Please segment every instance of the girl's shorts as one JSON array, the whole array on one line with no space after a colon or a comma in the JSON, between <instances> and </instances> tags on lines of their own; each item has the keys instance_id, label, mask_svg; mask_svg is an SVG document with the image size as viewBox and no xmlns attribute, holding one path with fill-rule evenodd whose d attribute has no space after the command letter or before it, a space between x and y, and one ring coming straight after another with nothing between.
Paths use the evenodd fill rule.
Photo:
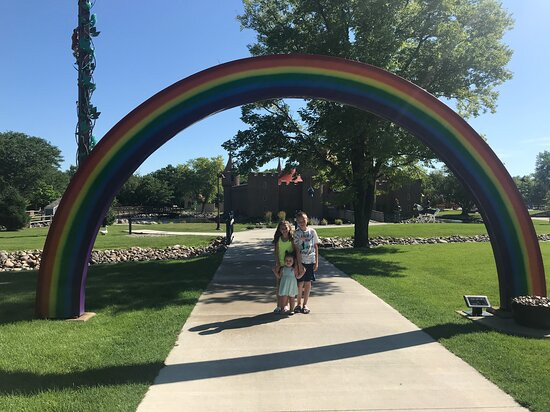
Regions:
<instances>
[{"instance_id":1,"label":"girl's shorts","mask_svg":"<svg viewBox=\"0 0 550 412\"><path fill-rule=\"evenodd\" d=\"M299 282L307 282L314 281L316 280L314 272L314 268L315 264L311 263L312 264L303 264L303 265L306 270L304 275L299 279L296 280Z\"/></svg>"}]
</instances>

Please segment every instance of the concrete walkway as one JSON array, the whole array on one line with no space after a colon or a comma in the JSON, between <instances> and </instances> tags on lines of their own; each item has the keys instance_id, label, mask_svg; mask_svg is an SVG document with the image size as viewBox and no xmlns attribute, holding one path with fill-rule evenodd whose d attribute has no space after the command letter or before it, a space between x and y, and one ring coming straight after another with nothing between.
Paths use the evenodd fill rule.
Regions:
<instances>
[{"instance_id":1,"label":"concrete walkway","mask_svg":"<svg viewBox=\"0 0 550 412\"><path fill-rule=\"evenodd\" d=\"M269 241L274 229L235 232L235 241L228 250L213 280L193 310L163 368L140 405L138 411L424 411L515 411L524 410L508 396L464 362L449 352L392 308L356 282L323 260L309 305L311 313L284 317L274 314L273 278L270 269L273 259Z\"/></svg>"},{"instance_id":2,"label":"concrete walkway","mask_svg":"<svg viewBox=\"0 0 550 412\"><path fill-rule=\"evenodd\" d=\"M225 228L222 230L215 232L176 232L172 231L152 230L144 229L132 230L132 234L139 235L155 235L159 236L174 235L185 235L208 236L225 236Z\"/></svg>"}]
</instances>

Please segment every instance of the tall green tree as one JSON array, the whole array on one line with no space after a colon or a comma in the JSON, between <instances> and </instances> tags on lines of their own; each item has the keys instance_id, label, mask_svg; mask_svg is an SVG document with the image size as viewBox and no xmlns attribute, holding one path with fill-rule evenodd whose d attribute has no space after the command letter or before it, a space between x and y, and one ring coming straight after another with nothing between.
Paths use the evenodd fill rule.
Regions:
<instances>
[{"instance_id":1,"label":"tall green tree","mask_svg":"<svg viewBox=\"0 0 550 412\"><path fill-rule=\"evenodd\" d=\"M487 110L494 111L498 94L495 88L512 76L505 67L511 56L511 50L501 42L504 33L512 27L512 20L496 0L346 0L244 0L244 14L239 17L242 27L256 31L256 42L248 46L253 56L277 53L313 53L337 56L372 64L408 79L436 96L451 100L462 115L474 116ZM371 114L337 104L321 101L311 101L295 115L282 100L242 106L242 120L251 127L239 132L223 146L234 154L237 165L243 173L277 157L318 170L320 176L330 176L331 183L349 189L355 213L355 246L368 246L368 222L374 199L375 181L393 168L411 165L421 160L433 159L434 154L400 128Z\"/></svg>"},{"instance_id":2,"label":"tall green tree","mask_svg":"<svg viewBox=\"0 0 550 412\"><path fill-rule=\"evenodd\" d=\"M30 217L26 212L27 201L20 193L17 189L12 186L0 176L0 228L4 228L9 231L19 230L27 225L30 221Z\"/></svg>"},{"instance_id":3,"label":"tall green tree","mask_svg":"<svg viewBox=\"0 0 550 412\"><path fill-rule=\"evenodd\" d=\"M446 168L442 170L436 170L429 174L426 180L426 184L424 193L427 197L427 199L433 206L440 203L447 204L452 204L460 206L463 216L467 217L468 215L475 206L475 202L473 198L460 181Z\"/></svg>"},{"instance_id":4,"label":"tall green tree","mask_svg":"<svg viewBox=\"0 0 550 412\"><path fill-rule=\"evenodd\" d=\"M181 206L185 206L185 201L193 196L194 190L193 191L194 172L188 164L180 165L175 166L169 165L154 172L153 176L166 183L172 192L172 204L176 204Z\"/></svg>"},{"instance_id":5,"label":"tall green tree","mask_svg":"<svg viewBox=\"0 0 550 412\"><path fill-rule=\"evenodd\" d=\"M62 196L68 185L70 180L67 171L63 172L59 170L53 170L44 175L42 179L38 181L34 190L28 195L29 209L40 209Z\"/></svg>"},{"instance_id":6,"label":"tall green tree","mask_svg":"<svg viewBox=\"0 0 550 412\"><path fill-rule=\"evenodd\" d=\"M141 178L135 192L137 199L139 199L139 205L155 207L172 206L172 202L173 194L168 185L151 174L147 174Z\"/></svg>"},{"instance_id":7,"label":"tall green tree","mask_svg":"<svg viewBox=\"0 0 550 412\"><path fill-rule=\"evenodd\" d=\"M141 180L141 176L137 175L132 175L124 184L119 191L116 197L119 204L123 206L136 206L141 205L141 201L139 197L139 193L138 189Z\"/></svg>"},{"instance_id":8,"label":"tall green tree","mask_svg":"<svg viewBox=\"0 0 550 412\"><path fill-rule=\"evenodd\" d=\"M543 151L538 154L536 160L534 176L534 204L542 206L549 204L544 200L550 198L550 151Z\"/></svg>"},{"instance_id":9,"label":"tall green tree","mask_svg":"<svg viewBox=\"0 0 550 412\"><path fill-rule=\"evenodd\" d=\"M214 202L217 193L218 183L218 177L224 168L223 159L221 156L211 157L212 158L201 157L193 159L187 162L186 165L191 172L188 181L194 197L196 199L202 204L202 212L204 212L206 204Z\"/></svg>"},{"instance_id":10,"label":"tall green tree","mask_svg":"<svg viewBox=\"0 0 550 412\"><path fill-rule=\"evenodd\" d=\"M543 198L538 195L533 175L528 175L524 176L518 176L512 177L518 189L522 196L527 207L533 207L533 205L540 205Z\"/></svg>"},{"instance_id":11,"label":"tall green tree","mask_svg":"<svg viewBox=\"0 0 550 412\"><path fill-rule=\"evenodd\" d=\"M62 158L60 150L42 138L29 136L23 133L9 131L0 133L0 176L21 194L30 204L37 192L50 189L62 193L63 186L66 182L60 184L56 181L59 177L59 168ZM42 207L46 204L32 204L36 207Z\"/></svg>"}]
</instances>

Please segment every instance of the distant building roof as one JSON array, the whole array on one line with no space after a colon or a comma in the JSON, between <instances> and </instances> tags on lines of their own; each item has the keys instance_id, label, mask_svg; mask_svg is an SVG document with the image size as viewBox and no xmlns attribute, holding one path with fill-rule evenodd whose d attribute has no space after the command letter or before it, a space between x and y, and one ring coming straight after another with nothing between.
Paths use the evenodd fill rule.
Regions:
<instances>
[{"instance_id":1,"label":"distant building roof","mask_svg":"<svg viewBox=\"0 0 550 412\"><path fill-rule=\"evenodd\" d=\"M57 207L59 205L61 198L55 200L43 208L46 209L53 209Z\"/></svg>"},{"instance_id":2,"label":"distant building roof","mask_svg":"<svg viewBox=\"0 0 550 412\"><path fill-rule=\"evenodd\" d=\"M285 184L287 185L291 183L298 183L303 182L303 181L300 175L296 175L296 169L294 168L289 171L290 172L285 172L279 176L278 181L278 185Z\"/></svg>"}]
</instances>

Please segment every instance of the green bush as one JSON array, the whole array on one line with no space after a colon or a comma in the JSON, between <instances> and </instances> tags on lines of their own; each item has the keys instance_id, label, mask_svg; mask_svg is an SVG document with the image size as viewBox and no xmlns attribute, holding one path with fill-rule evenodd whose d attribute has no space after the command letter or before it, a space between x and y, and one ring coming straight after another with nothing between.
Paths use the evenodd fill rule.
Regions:
<instances>
[{"instance_id":1,"label":"green bush","mask_svg":"<svg viewBox=\"0 0 550 412\"><path fill-rule=\"evenodd\" d=\"M264 213L265 223L269 225L272 221L272 215L273 217L272 211L269 211L269 210Z\"/></svg>"},{"instance_id":2,"label":"green bush","mask_svg":"<svg viewBox=\"0 0 550 412\"><path fill-rule=\"evenodd\" d=\"M328 225L328 223L327 219L323 218L320 222L320 225Z\"/></svg>"},{"instance_id":3,"label":"green bush","mask_svg":"<svg viewBox=\"0 0 550 412\"><path fill-rule=\"evenodd\" d=\"M335 225L342 225L343 223L342 219L335 219L334 222Z\"/></svg>"},{"instance_id":4,"label":"green bush","mask_svg":"<svg viewBox=\"0 0 550 412\"><path fill-rule=\"evenodd\" d=\"M279 220L279 221L283 221L286 220L286 212L284 211L279 211L277 214L277 216Z\"/></svg>"},{"instance_id":5,"label":"green bush","mask_svg":"<svg viewBox=\"0 0 550 412\"><path fill-rule=\"evenodd\" d=\"M119 204L117 200L115 199L112 203L105 217L102 225L104 226L108 226L113 224L117 216L117 214L115 208L120 205Z\"/></svg>"},{"instance_id":6,"label":"green bush","mask_svg":"<svg viewBox=\"0 0 550 412\"><path fill-rule=\"evenodd\" d=\"M4 227L9 231L13 231L18 230L27 226L30 220L30 216L26 212L27 201L19 192L18 190L11 186L3 183L3 186L0 190L0 226Z\"/></svg>"}]
</instances>

